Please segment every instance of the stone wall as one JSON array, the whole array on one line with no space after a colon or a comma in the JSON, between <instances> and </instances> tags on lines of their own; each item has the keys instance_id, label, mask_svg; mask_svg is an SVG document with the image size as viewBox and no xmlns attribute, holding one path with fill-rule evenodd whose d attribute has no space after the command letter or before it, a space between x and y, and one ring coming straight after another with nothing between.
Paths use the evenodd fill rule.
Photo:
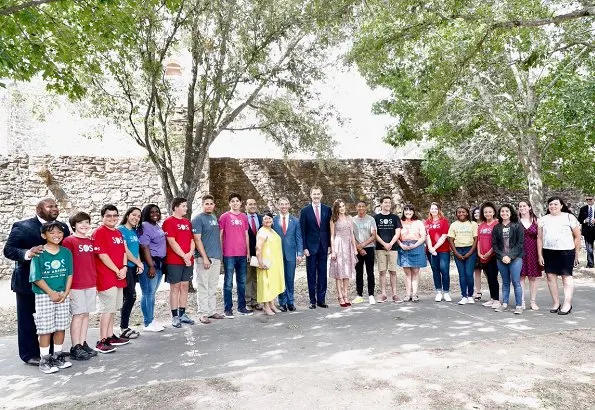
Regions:
<instances>
[{"instance_id":1,"label":"stone wall","mask_svg":"<svg viewBox=\"0 0 595 410\"><path fill-rule=\"evenodd\" d=\"M160 187L160 182L152 166L147 162L137 159L82 157L51 157L7 156L0 157L0 252L3 248L12 225L15 221L34 215L37 202L44 197L57 197L61 211L60 219L66 221L71 213L80 210L87 212L92 216L93 223L97 223L100 218L99 212L102 205L113 202L121 211L132 205L141 206L151 201L163 205L164 199ZM10 274L13 263L2 257L0 265L0 277Z\"/></svg>"},{"instance_id":2,"label":"stone wall","mask_svg":"<svg viewBox=\"0 0 595 410\"><path fill-rule=\"evenodd\" d=\"M511 192L502 188L478 185L470 190L446 196L429 195L425 190L426 183L421 173L421 160L398 160L388 161L363 159L330 161L300 160L211 158L203 176L202 190L197 194L197 198L209 190L215 196L217 214L226 211L229 192L238 192L245 198L252 197L257 200L260 210L276 210L276 200L281 196L288 196L292 205L292 212L297 214L300 208L309 202L309 190L312 185L320 185L324 193L323 202L330 204L337 198L343 198L350 212L355 212L354 205L362 198L369 203L370 211L378 210L379 198L389 194L397 204L397 213L405 202L413 203L424 215L430 202L437 201L442 203L447 215L452 219L457 204L472 206L488 199L500 203L517 201L525 196L524 192ZM24 156L0 156L0 252L14 222L33 215L38 201L45 197L58 198L61 211L60 219L66 221L71 213L81 209L90 213L95 225L99 220L100 207L106 203L113 203L122 211L133 205L141 207L150 202L158 203L164 212L168 209L160 188L160 181L152 165L146 161L135 158L109 158L64 156L54 157L32 157ZM9 275L14 263L0 257L0 277ZM579 192L567 190L561 194L577 205L582 198ZM194 207L198 209L200 200L195 200Z\"/></svg>"}]
</instances>

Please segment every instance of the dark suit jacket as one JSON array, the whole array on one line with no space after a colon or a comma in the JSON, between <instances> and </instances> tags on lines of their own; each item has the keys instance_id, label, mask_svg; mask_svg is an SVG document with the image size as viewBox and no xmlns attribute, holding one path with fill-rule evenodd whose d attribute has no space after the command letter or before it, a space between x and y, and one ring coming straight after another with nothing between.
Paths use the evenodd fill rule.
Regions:
<instances>
[{"instance_id":1,"label":"dark suit jacket","mask_svg":"<svg viewBox=\"0 0 595 410\"><path fill-rule=\"evenodd\" d=\"M295 216L289 215L286 230L286 234L283 234L282 224L280 215L274 216L273 228L282 239L282 249L285 260L290 261L296 261L296 256L303 256L303 244L300 224L298 219Z\"/></svg>"},{"instance_id":2,"label":"dark suit jacket","mask_svg":"<svg viewBox=\"0 0 595 410\"><path fill-rule=\"evenodd\" d=\"M320 217L321 221L320 227L318 226L312 205L310 204L300 210L300 222L302 233L302 237L304 245L304 249L306 249L311 253L317 253L321 247L322 251L326 253L330 244L330 230L331 208L325 204L321 204L321 213Z\"/></svg>"},{"instance_id":3,"label":"dark suit jacket","mask_svg":"<svg viewBox=\"0 0 595 410\"><path fill-rule=\"evenodd\" d=\"M29 280L30 268L30 261L25 260L25 255L28 250L33 247L45 244L45 240L41 236L41 223L37 217L31 218L16 222L13 225L3 251L5 257L15 261L15 266L11 280L11 288L14 292L19 293L27 294L32 292ZM66 224L59 222L63 225L64 231L64 237L68 236L70 232Z\"/></svg>"},{"instance_id":4,"label":"dark suit jacket","mask_svg":"<svg viewBox=\"0 0 595 410\"><path fill-rule=\"evenodd\" d=\"M256 236L253 232L250 224L251 222L251 217L250 215L246 213L246 214L248 218L248 225L249 245L250 255L252 256L256 256L256 249L255 251L256 243ZM262 216L258 214L256 214L259 224L257 227L257 231L261 226L262 228Z\"/></svg>"},{"instance_id":5,"label":"dark suit jacket","mask_svg":"<svg viewBox=\"0 0 595 410\"><path fill-rule=\"evenodd\" d=\"M581 227L582 234L586 241L591 241L595 239L595 225L590 227L587 223L584 223L585 219L587 219L588 215L588 206L586 205L580 208L579 213L578 219L582 226Z\"/></svg>"}]
</instances>

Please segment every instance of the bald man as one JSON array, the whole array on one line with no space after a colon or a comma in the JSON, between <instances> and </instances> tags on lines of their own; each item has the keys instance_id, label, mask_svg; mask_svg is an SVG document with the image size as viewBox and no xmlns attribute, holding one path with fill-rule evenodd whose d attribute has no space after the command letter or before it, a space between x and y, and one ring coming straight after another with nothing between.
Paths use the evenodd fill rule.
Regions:
<instances>
[{"instance_id":1,"label":"bald man","mask_svg":"<svg viewBox=\"0 0 595 410\"><path fill-rule=\"evenodd\" d=\"M30 262L33 257L43 252L43 245L45 241L41 236L41 225L46 222L55 221L59 214L59 209L54 199L46 198L39 202L36 209L36 216L31 218L20 221L14 223L4 248L4 257L15 261L15 266L11 280L11 289L16 293L16 302L18 334L19 357L27 364L38 366L40 353L36 328L33 316L35 312L35 298L29 281L30 267ZM59 222L63 227L64 237L68 236L70 232L66 224Z\"/></svg>"}]
</instances>

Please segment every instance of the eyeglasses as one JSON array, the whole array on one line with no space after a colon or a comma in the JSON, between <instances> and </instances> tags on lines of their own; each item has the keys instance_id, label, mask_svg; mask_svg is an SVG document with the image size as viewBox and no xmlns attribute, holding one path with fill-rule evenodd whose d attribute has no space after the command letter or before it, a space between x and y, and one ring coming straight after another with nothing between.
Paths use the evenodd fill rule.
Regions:
<instances>
[{"instance_id":1,"label":"eyeglasses","mask_svg":"<svg viewBox=\"0 0 595 410\"><path fill-rule=\"evenodd\" d=\"M594 200L592 199L594 198L590 197L585 199L588 201Z\"/></svg>"}]
</instances>

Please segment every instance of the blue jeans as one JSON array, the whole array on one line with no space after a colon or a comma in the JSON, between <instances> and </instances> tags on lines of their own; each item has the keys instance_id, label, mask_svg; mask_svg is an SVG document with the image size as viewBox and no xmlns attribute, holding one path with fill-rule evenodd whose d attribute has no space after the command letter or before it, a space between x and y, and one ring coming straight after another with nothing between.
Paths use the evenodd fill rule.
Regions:
<instances>
[{"instance_id":1,"label":"blue jeans","mask_svg":"<svg viewBox=\"0 0 595 410\"><path fill-rule=\"evenodd\" d=\"M224 270L224 285L223 289L224 305L225 312L232 311L233 305L232 295L233 285L233 274L235 268L236 276L237 291L238 301L238 309L243 311L246 307L245 292L246 287L247 265L247 256L235 256L227 257L223 256Z\"/></svg>"},{"instance_id":2,"label":"blue jeans","mask_svg":"<svg viewBox=\"0 0 595 410\"><path fill-rule=\"evenodd\" d=\"M428 253L428 258L432 270L435 289L438 292L442 291L445 292L449 292L450 282L449 269L450 271L450 252L438 252L436 256Z\"/></svg>"},{"instance_id":3,"label":"blue jeans","mask_svg":"<svg viewBox=\"0 0 595 410\"><path fill-rule=\"evenodd\" d=\"M284 258L284 271L285 287L285 291L278 295L279 306L294 305L294 282L296 266L296 261L289 261Z\"/></svg>"},{"instance_id":4,"label":"blue jeans","mask_svg":"<svg viewBox=\"0 0 595 410\"><path fill-rule=\"evenodd\" d=\"M522 291L520 278L522 267L522 258L516 258L507 265L498 259L497 263L502 279L502 304L509 304L510 287L511 279L513 284L516 306L522 306Z\"/></svg>"},{"instance_id":5,"label":"blue jeans","mask_svg":"<svg viewBox=\"0 0 595 410\"><path fill-rule=\"evenodd\" d=\"M469 258L464 260L459 260L455 255L455 262L459 275L459 281L461 292L463 298L472 297L474 290L474 270L475 262L477 255L475 251ZM457 252L462 255L465 255L473 247L469 246L467 247L456 247Z\"/></svg>"},{"instance_id":6,"label":"blue jeans","mask_svg":"<svg viewBox=\"0 0 595 410\"><path fill-rule=\"evenodd\" d=\"M162 278L162 271L156 269L156 275L152 278L148 278L148 265L144 262L144 268L142 273L138 277L138 278L142 293L141 298L141 309L144 320L144 326L148 326L154 319L155 295Z\"/></svg>"}]
</instances>

